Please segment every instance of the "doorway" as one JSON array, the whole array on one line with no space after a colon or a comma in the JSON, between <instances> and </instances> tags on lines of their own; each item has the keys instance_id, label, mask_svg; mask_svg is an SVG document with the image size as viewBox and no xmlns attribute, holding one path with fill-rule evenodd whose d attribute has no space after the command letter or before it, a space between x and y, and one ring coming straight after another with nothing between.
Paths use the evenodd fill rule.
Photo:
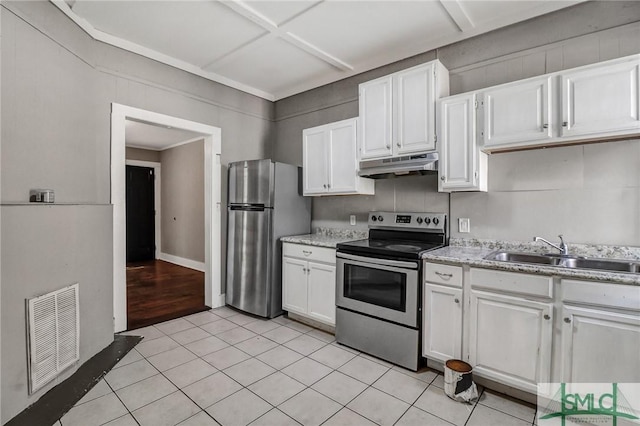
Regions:
<instances>
[{"instance_id":1,"label":"doorway","mask_svg":"<svg viewBox=\"0 0 640 426\"><path fill-rule=\"evenodd\" d=\"M114 332L124 331L127 327L126 252L126 237L127 233L126 210L125 124L127 120L140 121L175 129L181 129L199 134L204 141L204 211L204 244L205 248L204 275L204 295L205 305L209 307L224 306L224 296L221 291L220 261L221 249L220 211L221 193L221 168L220 164L221 142L221 132L219 128L114 103L112 104L111 125L112 144L111 145L111 183L113 211L113 262Z\"/></svg>"},{"instance_id":2,"label":"doorway","mask_svg":"<svg viewBox=\"0 0 640 426\"><path fill-rule=\"evenodd\" d=\"M126 165L126 263L149 261L155 260L156 241L155 236L155 179L154 168L148 167Z\"/></svg>"}]
</instances>

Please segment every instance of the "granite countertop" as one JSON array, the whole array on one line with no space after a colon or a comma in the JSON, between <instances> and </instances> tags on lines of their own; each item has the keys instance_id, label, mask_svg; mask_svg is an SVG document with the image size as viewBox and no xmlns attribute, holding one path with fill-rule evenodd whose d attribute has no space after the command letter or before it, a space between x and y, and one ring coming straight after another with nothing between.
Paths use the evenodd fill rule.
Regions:
<instances>
[{"instance_id":1,"label":"granite countertop","mask_svg":"<svg viewBox=\"0 0 640 426\"><path fill-rule=\"evenodd\" d=\"M325 228L318 228L314 234L308 234L291 236L281 237L280 241L291 243L330 248L336 248L337 244L344 242L368 238L368 231Z\"/></svg>"},{"instance_id":2,"label":"granite countertop","mask_svg":"<svg viewBox=\"0 0 640 426\"><path fill-rule=\"evenodd\" d=\"M572 269L554 266L485 260L484 257L497 250L503 250L525 252L548 252L545 248L539 244L456 239L452 239L449 246L428 252L423 255L424 260L487 268L506 271L559 276L565 278L612 282L633 285L640 285L640 274L632 273L620 273L596 270L578 269ZM583 245L575 247L574 253L581 256L636 260L640 259L640 249L631 247L612 247Z\"/></svg>"}]
</instances>

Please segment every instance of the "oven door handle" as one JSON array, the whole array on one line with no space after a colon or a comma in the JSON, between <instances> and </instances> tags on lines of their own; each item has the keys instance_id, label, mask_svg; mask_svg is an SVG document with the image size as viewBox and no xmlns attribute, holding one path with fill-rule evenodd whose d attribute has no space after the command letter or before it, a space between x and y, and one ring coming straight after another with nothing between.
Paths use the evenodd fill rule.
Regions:
<instances>
[{"instance_id":1,"label":"oven door handle","mask_svg":"<svg viewBox=\"0 0 640 426\"><path fill-rule=\"evenodd\" d=\"M412 262L408 262L385 259L366 257L337 252L335 257L349 260L358 261L376 265L393 266L408 269L418 269L418 264Z\"/></svg>"}]
</instances>

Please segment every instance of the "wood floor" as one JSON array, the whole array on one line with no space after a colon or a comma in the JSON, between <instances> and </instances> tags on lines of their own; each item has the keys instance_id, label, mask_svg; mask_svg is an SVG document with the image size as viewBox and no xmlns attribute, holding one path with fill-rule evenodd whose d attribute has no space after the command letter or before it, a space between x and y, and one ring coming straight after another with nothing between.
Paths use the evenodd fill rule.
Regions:
<instances>
[{"instance_id":1,"label":"wood floor","mask_svg":"<svg viewBox=\"0 0 640 426\"><path fill-rule=\"evenodd\" d=\"M209 309L204 305L204 273L159 260L127 263L127 329L131 330Z\"/></svg>"}]
</instances>

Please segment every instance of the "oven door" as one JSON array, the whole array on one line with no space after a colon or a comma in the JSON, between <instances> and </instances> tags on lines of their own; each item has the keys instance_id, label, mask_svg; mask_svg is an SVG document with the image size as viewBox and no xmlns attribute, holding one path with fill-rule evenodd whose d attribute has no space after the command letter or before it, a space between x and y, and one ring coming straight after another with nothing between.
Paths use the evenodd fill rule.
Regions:
<instances>
[{"instance_id":1,"label":"oven door","mask_svg":"<svg viewBox=\"0 0 640 426\"><path fill-rule=\"evenodd\" d=\"M337 260L337 280L336 307L343 308L418 329L419 262L389 260L355 255L338 252L336 256Z\"/></svg>"}]
</instances>

